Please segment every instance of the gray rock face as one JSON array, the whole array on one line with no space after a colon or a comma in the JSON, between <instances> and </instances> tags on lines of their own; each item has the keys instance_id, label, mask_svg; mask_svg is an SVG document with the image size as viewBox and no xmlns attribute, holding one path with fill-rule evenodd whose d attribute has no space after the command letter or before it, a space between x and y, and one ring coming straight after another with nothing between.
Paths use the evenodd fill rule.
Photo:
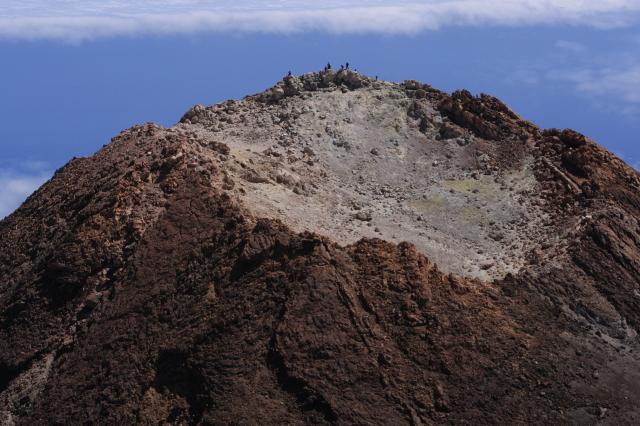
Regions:
<instances>
[{"instance_id":1,"label":"gray rock face","mask_svg":"<svg viewBox=\"0 0 640 426\"><path fill-rule=\"evenodd\" d=\"M260 101L268 103L274 103L284 98L299 95L303 91L312 92L324 89L334 89L342 88L352 90L361 88L370 84L371 80L367 77L355 71L346 69L341 69L336 72L331 69L326 69L320 72L313 72L305 74L300 77L292 76L287 76L272 88L257 96Z\"/></svg>"}]
</instances>

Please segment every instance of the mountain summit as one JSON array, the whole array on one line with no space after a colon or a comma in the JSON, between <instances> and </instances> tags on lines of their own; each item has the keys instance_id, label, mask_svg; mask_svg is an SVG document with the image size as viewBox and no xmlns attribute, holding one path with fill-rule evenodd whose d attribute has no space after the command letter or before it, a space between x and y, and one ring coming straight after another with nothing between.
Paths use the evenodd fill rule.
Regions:
<instances>
[{"instance_id":1,"label":"mountain summit","mask_svg":"<svg viewBox=\"0 0 640 426\"><path fill-rule=\"evenodd\" d=\"M369 78L353 70L329 70L288 77L263 93L206 107L197 104L171 129L148 123L124 131L92 157L72 160L0 225L0 425L77 424L218 424L222 425L343 424L409 425L456 424L576 424L635 425L640 417L640 175L590 139L572 130L540 129L491 96L460 91L448 94L416 81L392 83Z\"/></svg>"}]
</instances>

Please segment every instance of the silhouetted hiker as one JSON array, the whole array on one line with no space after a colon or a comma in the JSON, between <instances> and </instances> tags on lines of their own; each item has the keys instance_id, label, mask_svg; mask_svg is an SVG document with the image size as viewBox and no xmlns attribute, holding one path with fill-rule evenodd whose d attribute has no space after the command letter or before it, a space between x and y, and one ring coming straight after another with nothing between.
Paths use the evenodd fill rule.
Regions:
<instances>
[{"instance_id":1,"label":"silhouetted hiker","mask_svg":"<svg viewBox=\"0 0 640 426\"><path fill-rule=\"evenodd\" d=\"M287 76L290 77L292 76L292 72L290 71L289 70Z\"/></svg>"},{"instance_id":2,"label":"silhouetted hiker","mask_svg":"<svg viewBox=\"0 0 640 426\"><path fill-rule=\"evenodd\" d=\"M328 62L325 69L327 70L331 70L332 68L331 64L329 63Z\"/></svg>"},{"instance_id":3,"label":"silhouetted hiker","mask_svg":"<svg viewBox=\"0 0 640 426\"><path fill-rule=\"evenodd\" d=\"M341 65L340 68L341 72L344 68L344 65Z\"/></svg>"},{"instance_id":4,"label":"silhouetted hiker","mask_svg":"<svg viewBox=\"0 0 640 426\"><path fill-rule=\"evenodd\" d=\"M349 69L349 62L346 62L346 69Z\"/></svg>"}]
</instances>

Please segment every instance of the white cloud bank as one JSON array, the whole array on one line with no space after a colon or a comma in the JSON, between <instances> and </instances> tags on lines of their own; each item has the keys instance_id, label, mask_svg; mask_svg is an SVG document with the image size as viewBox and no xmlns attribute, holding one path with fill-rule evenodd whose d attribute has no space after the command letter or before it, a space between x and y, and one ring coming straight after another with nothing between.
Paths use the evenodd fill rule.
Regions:
<instances>
[{"instance_id":1,"label":"white cloud bank","mask_svg":"<svg viewBox=\"0 0 640 426\"><path fill-rule=\"evenodd\" d=\"M254 1L248 0L3 0L0 9L0 38L19 39L59 39L74 41L109 36L147 34L175 34L205 31L264 32L287 33L306 31L324 31L334 33L370 33L409 34L451 26L512 26L552 24L585 25L602 28L625 26L637 21L640 10L640 0L410 0L317 1L283 0Z\"/></svg>"},{"instance_id":2,"label":"white cloud bank","mask_svg":"<svg viewBox=\"0 0 640 426\"><path fill-rule=\"evenodd\" d=\"M20 172L10 169L0 169L0 220L11 213L31 194L47 180L50 178L50 174L42 171Z\"/></svg>"}]
</instances>

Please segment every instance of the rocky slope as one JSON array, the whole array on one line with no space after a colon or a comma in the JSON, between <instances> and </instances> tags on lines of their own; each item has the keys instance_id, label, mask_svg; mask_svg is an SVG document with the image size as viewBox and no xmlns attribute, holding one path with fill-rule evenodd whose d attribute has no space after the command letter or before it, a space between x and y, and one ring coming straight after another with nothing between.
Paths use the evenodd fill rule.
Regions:
<instances>
[{"instance_id":1,"label":"rocky slope","mask_svg":"<svg viewBox=\"0 0 640 426\"><path fill-rule=\"evenodd\" d=\"M0 225L0 424L415 424L578 424L631 425L640 423L640 175L591 140L570 130L540 130L491 96L475 97L464 91L449 95L412 80L399 84L373 80L349 70L326 71L286 78L264 93L208 107L195 106L171 129L149 124L126 130L91 158L74 159Z\"/></svg>"}]
</instances>

